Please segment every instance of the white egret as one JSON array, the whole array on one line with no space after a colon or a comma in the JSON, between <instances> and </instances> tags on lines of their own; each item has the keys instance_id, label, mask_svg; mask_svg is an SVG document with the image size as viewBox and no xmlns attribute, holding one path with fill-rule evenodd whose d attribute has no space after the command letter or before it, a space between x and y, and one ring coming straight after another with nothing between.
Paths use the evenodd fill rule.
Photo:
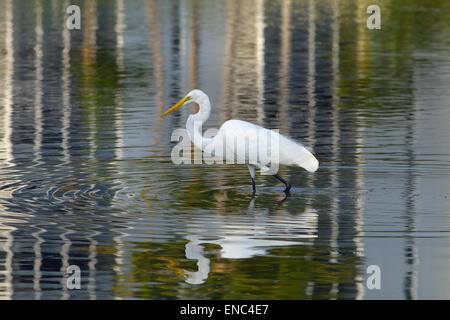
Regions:
<instances>
[{"instance_id":1,"label":"white egret","mask_svg":"<svg viewBox=\"0 0 450 320\"><path fill-rule=\"evenodd\" d=\"M209 118L211 107L209 97L201 90L196 89L191 91L181 100L178 103L161 115L163 117L188 103L196 102L199 106L199 112L189 115L186 124L187 131L190 139L196 147L204 151L219 150L223 150L227 153L222 157L225 159L237 159L238 163L246 163L249 169L252 181L253 193L256 189L255 182L255 169L260 168L262 172L272 172L273 176L282 182L286 188L284 192L289 193L291 185L268 167L275 160L278 169L278 164L292 166L300 166L310 172L314 172L318 169L319 161L303 145L288 138L276 132L248 122L239 120L228 120L221 127L216 136L212 138L204 137L201 131L202 124ZM264 154L276 154L276 158L272 157L268 160L263 160L252 156L250 151L257 151L259 155ZM239 140L247 142L246 146L236 147L236 136ZM271 138L269 139L260 139L261 136ZM271 139L277 144L267 142Z\"/></svg>"}]
</instances>

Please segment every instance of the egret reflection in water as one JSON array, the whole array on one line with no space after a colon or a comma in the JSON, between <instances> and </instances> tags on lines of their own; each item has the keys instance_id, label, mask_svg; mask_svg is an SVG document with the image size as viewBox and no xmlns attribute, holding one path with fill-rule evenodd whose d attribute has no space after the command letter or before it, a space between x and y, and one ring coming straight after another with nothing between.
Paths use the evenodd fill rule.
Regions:
<instances>
[{"instance_id":1,"label":"egret reflection in water","mask_svg":"<svg viewBox=\"0 0 450 320\"><path fill-rule=\"evenodd\" d=\"M215 222L209 221L207 225L201 226L195 225L196 229L190 234L188 224L188 234L185 238L189 241L186 245L186 258L196 260L198 271L193 272L185 270L186 282L192 284L202 284L207 280L210 269L210 261L204 249L205 244L220 246L219 256L224 259L248 259L258 255L262 256L267 255L267 250L286 246L305 245L312 244L312 239L316 237L317 227L317 213L310 208L294 219L284 219L288 213L284 210L279 210L277 215L270 215L268 207L255 209L255 198L251 198L247 214L238 218L228 219L224 217ZM224 225L228 225L227 230L220 227Z\"/></svg>"}]
</instances>

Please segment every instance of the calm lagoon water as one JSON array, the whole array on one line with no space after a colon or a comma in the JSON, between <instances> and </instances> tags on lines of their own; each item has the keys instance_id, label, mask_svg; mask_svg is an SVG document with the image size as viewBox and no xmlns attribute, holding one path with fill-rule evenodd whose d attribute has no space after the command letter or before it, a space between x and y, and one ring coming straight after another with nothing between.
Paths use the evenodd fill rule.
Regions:
<instances>
[{"instance_id":1,"label":"calm lagoon water","mask_svg":"<svg viewBox=\"0 0 450 320\"><path fill-rule=\"evenodd\" d=\"M450 3L446 1L367 0L193 1L70 1L81 6L82 30L68 30L65 26L67 1L0 0L0 299L182 299L407 299L450 298ZM300 168L282 168L280 174L293 184L292 196L285 198L282 185L272 177L258 176L256 197L252 200L250 179L246 166L174 165L171 160L173 129L182 128L193 108L187 107L162 120L159 116L193 87L208 92L214 108L205 129L216 128L230 118L242 119L276 130L306 144L316 155L321 165L314 175ZM368 30L366 7L375 3L381 7L381 30ZM67 266L76 265L81 269L81 290L69 290ZM367 288L367 267L380 266L381 290Z\"/></svg>"}]
</instances>

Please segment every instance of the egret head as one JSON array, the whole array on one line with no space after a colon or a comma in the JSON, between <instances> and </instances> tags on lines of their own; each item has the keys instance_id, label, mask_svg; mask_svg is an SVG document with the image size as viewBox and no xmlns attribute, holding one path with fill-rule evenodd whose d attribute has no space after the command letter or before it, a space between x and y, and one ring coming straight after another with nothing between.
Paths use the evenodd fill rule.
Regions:
<instances>
[{"instance_id":1,"label":"egret head","mask_svg":"<svg viewBox=\"0 0 450 320\"><path fill-rule=\"evenodd\" d=\"M172 107L162 114L162 118L163 117L181 107L186 104L188 104L194 102L199 103L206 97L207 97L205 93L202 91L197 89L193 89L195 90L190 91L185 97Z\"/></svg>"}]
</instances>

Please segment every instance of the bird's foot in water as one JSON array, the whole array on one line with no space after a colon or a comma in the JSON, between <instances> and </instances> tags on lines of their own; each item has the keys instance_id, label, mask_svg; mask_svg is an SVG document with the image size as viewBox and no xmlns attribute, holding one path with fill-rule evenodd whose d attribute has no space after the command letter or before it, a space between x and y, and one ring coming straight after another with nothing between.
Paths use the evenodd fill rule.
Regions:
<instances>
[{"instance_id":1,"label":"bird's foot in water","mask_svg":"<svg viewBox=\"0 0 450 320\"><path fill-rule=\"evenodd\" d=\"M282 200L277 203L278 206L280 206L289 198L287 197L291 197L291 194L288 192L287 192Z\"/></svg>"},{"instance_id":2,"label":"bird's foot in water","mask_svg":"<svg viewBox=\"0 0 450 320\"><path fill-rule=\"evenodd\" d=\"M252 198L256 197L255 196L256 190L256 186L254 178L252 176Z\"/></svg>"},{"instance_id":3,"label":"bird's foot in water","mask_svg":"<svg viewBox=\"0 0 450 320\"><path fill-rule=\"evenodd\" d=\"M273 176L280 181L286 186L286 190L285 188L284 193L289 194L291 187L291 186L288 181L287 181L281 177L277 174L274 174Z\"/></svg>"}]
</instances>

